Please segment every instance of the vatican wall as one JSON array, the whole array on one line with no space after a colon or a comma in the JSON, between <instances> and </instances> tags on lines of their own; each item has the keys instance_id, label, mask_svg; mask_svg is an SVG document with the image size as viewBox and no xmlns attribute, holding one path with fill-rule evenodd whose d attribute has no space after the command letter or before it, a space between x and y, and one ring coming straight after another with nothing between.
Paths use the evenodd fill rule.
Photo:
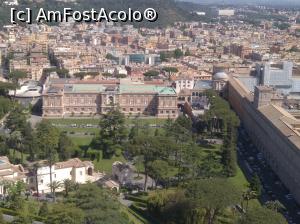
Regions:
<instances>
[{"instance_id":1,"label":"vatican wall","mask_svg":"<svg viewBox=\"0 0 300 224\"><path fill-rule=\"evenodd\" d=\"M258 110L254 107L250 94L245 90L240 82L235 79L230 79L228 86L228 99L231 105L238 115L254 143L264 155L271 167L281 180L294 196L297 202L300 203L300 150L294 143L295 138L300 138L299 136L295 136L292 142L289 137L284 134L286 132L276 125L280 124L280 119L284 115L273 106L269 105L263 107ZM282 128L286 128L283 124ZM269 118L273 119L272 122Z\"/></svg>"}]
</instances>

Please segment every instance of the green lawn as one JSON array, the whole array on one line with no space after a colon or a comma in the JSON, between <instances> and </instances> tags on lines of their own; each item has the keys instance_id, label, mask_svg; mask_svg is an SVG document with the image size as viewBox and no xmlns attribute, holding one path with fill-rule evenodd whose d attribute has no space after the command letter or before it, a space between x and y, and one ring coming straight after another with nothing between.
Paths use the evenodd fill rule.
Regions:
<instances>
[{"instance_id":1,"label":"green lawn","mask_svg":"<svg viewBox=\"0 0 300 224\"><path fill-rule=\"evenodd\" d=\"M98 125L100 120L100 118L46 118L61 131L68 132L66 133L71 134L75 133L85 135L85 134L90 135L94 135L99 133L99 128L91 127L89 128L85 126L88 125ZM125 122L126 126L130 126L136 124L136 120L141 129L143 126L154 125L163 125L167 119L155 118L156 117L136 118L133 117L129 118L127 117ZM154 133L155 128L152 128L148 130L152 133ZM71 125L77 125L72 127Z\"/></svg>"},{"instance_id":2,"label":"green lawn","mask_svg":"<svg viewBox=\"0 0 300 224\"><path fill-rule=\"evenodd\" d=\"M241 167L238 167L237 174L235 177L230 177L229 180L237 187L242 190L246 190L249 183L248 182L245 176L240 168Z\"/></svg>"},{"instance_id":3,"label":"green lawn","mask_svg":"<svg viewBox=\"0 0 300 224\"><path fill-rule=\"evenodd\" d=\"M123 156L119 156L119 157L114 156L113 158L109 159L100 159L99 163L97 160L95 160L93 161L95 169L96 170L102 172L104 172L108 174L111 174L112 170L112 165L115 161L126 162L125 158Z\"/></svg>"},{"instance_id":4,"label":"green lawn","mask_svg":"<svg viewBox=\"0 0 300 224\"><path fill-rule=\"evenodd\" d=\"M82 146L86 146L90 145L91 142L93 138L93 136L84 136L80 137L76 136L77 137L73 136L70 136L71 139L75 145L76 146L80 147Z\"/></svg>"},{"instance_id":5,"label":"green lawn","mask_svg":"<svg viewBox=\"0 0 300 224\"><path fill-rule=\"evenodd\" d=\"M112 164L116 161L126 162L125 158L122 156L116 157L116 156L110 159L100 159L99 163L96 158L93 162L96 170L102 172L111 173L112 171ZM77 147L82 149L83 148L88 148L93 138L93 136L88 136L78 137L70 136L71 139L75 145Z\"/></svg>"},{"instance_id":6,"label":"green lawn","mask_svg":"<svg viewBox=\"0 0 300 224\"><path fill-rule=\"evenodd\" d=\"M90 124L93 125L98 125L100 120L100 118L47 118L52 124L59 125L69 125L76 124L77 126ZM126 122L127 126L129 124L134 124L138 119L138 123L143 126L143 125L156 124L160 125L165 123L166 119L153 117L148 117L140 118L132 117L128 118L127 116L125 123Z\"/></svg>"},{"instance_id":7,"label":"green lawn","mask_svg":"<svg viewBox=\"0 0 300 224\"><path fill-rule=\"evenodd\" d=\"M247 190L248 186L249 183L244 174L240 168L241 167L238 167L237 174L235 177L228 178L235 186L243 192ZM261 205L257 198L249 201L249 208L252 208L261 207Z\"/></svg>"},{"instance_id":8,"label":"green lawn","mask_svg":"<svg viewBox=\"0 0 300 224\"><path fill-rule=\"evenodd\" d=\"M99 124L99 118L47 118L47 120L51 121L52 124L70 125L74 124L79 125L83 125L90 124L95 125Z\"/></svg>"}]
</instances>

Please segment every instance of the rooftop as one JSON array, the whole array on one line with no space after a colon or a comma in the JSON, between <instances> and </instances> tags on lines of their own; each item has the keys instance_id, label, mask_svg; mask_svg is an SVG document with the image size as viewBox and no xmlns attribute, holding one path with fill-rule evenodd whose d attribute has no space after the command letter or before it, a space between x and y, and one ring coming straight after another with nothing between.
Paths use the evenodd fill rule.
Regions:
<instances>
[{"instance_id":1,"label":"rooftop","mask_svg":"<svg viewBox=\"0 0 300 224\"><path fill-rule=\"evenodd\" d=\"M174 88L170 87L158 86L154 85L150 85L140 84L136 85L132 84L124 84L120 85L120 93L157 93L163 95L176 95Z\"/></svg>"},{"instance_id":2,"label":"rooftop","mask_svg":"<svg viewBox=\"0 0 300 224\"><path fill-rule=\"evenodd\" d=\"M99 84L68 84L69 85L65 85L64 90L66 92L80 93L85 92L101 92L105 90L105 87L103 85Z\"/></svg>"}]
</instances>

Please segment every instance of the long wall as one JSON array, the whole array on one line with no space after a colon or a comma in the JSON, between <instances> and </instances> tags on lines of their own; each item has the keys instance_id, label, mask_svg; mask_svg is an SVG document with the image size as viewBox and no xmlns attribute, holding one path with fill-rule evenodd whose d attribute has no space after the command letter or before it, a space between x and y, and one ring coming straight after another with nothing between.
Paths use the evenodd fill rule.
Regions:
<instances>
[{"instance_id":1,"label":"long wall","mask_svg":"<svg viewBox=\"0 0 300 224\"><path fill-rule=\"evenodd\" d=\"M268 162L271 167L281 180L294 196L297 202L300 203L300 149L277 127L274 124L266 115L268 113L273 116L282 116L275 106L270 105L265 107L264 110L259 110L255 108L252 102L251 97L249 94L238 81L233 78L231 78L228 85L228 100L233 108L239 116L250 137L254 143L265 156Z\"/></svg>"}]
</instances>

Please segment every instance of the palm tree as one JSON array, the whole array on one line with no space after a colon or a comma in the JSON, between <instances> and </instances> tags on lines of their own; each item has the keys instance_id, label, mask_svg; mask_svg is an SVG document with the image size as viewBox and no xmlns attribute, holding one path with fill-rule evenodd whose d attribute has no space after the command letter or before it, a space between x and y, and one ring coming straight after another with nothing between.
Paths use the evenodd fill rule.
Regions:
<instances>
[{"instance_id":1,"label":"palm tree","mask_svg":"<svg viewBox=\"0 0 300 224\"><path fill-rule=\"evenodd\" d=\"M273 201L268 201L265 205L266 207L276 212L281 212L279 211L284 209L284 206L277 200Z\"/></svg>"},{"instance_id":2,"label":"palm tree","mask_svg":"<svg viewBox=\"0 0 300 224\"><path fill-rule=\"evenodd\" d=\"M19 131L16 131L12 132L10 136L9 141L14 150L13 151L13 159L15 159L16 150L21 151L22 158L21 158L23 163L23 150L21 150L21 145L23 144L21 144L23 139L22 138L22 133Z\"/></svg>"},{"instance_id":3,"label":"palm tree","mask_svg":"<svg viewBox=\"0 0 300 224\"><path fill-rule=\"evenodd\" d=\"M248 210L249 201L253 199L257 198L258 195L257 194L255 191L248 190L248 191L243 193L243 201L246 201L246 210ZM244 206L242 206L243 208L244 210Z\"/></svg>"},{"instance_id":4,"label":"palm tree","mask_svg":"<svg viewBox=\"0 0 300 224\"><path fill-rule=\"evenodd\" d=\"M50 184L47 186L51 188L51 190L53 197L53 202L57 201L56 200L56 194L55 194L57 189L60 189L62 187L62 183L58 181L52 181L52 184Z\"/></svg>"},{"instance_id":5,"label":"palm tree","mask_svg":"<svg viewBox=\"0 0 300 224\"><path fill-rule=\"evenodd\" d=\"M35 181L35 185L37 196L38 198L39 196L39 191L38 176L38 169L40 168L40 164L38 162L33 165L34 169Z\"/></svg>"},{"instance_id":6,"label":"palm tree","mask_svg":"<svg viewBox=\"0 0 300 224\"><path fill-rule=\"evenodd\" d=\"M64 187L65 191L65 196L67 197L69 192L72 188L74 186L74 182L73 181L69 179L65 179L63 182Z\"/></svg>"}]
</instances>

